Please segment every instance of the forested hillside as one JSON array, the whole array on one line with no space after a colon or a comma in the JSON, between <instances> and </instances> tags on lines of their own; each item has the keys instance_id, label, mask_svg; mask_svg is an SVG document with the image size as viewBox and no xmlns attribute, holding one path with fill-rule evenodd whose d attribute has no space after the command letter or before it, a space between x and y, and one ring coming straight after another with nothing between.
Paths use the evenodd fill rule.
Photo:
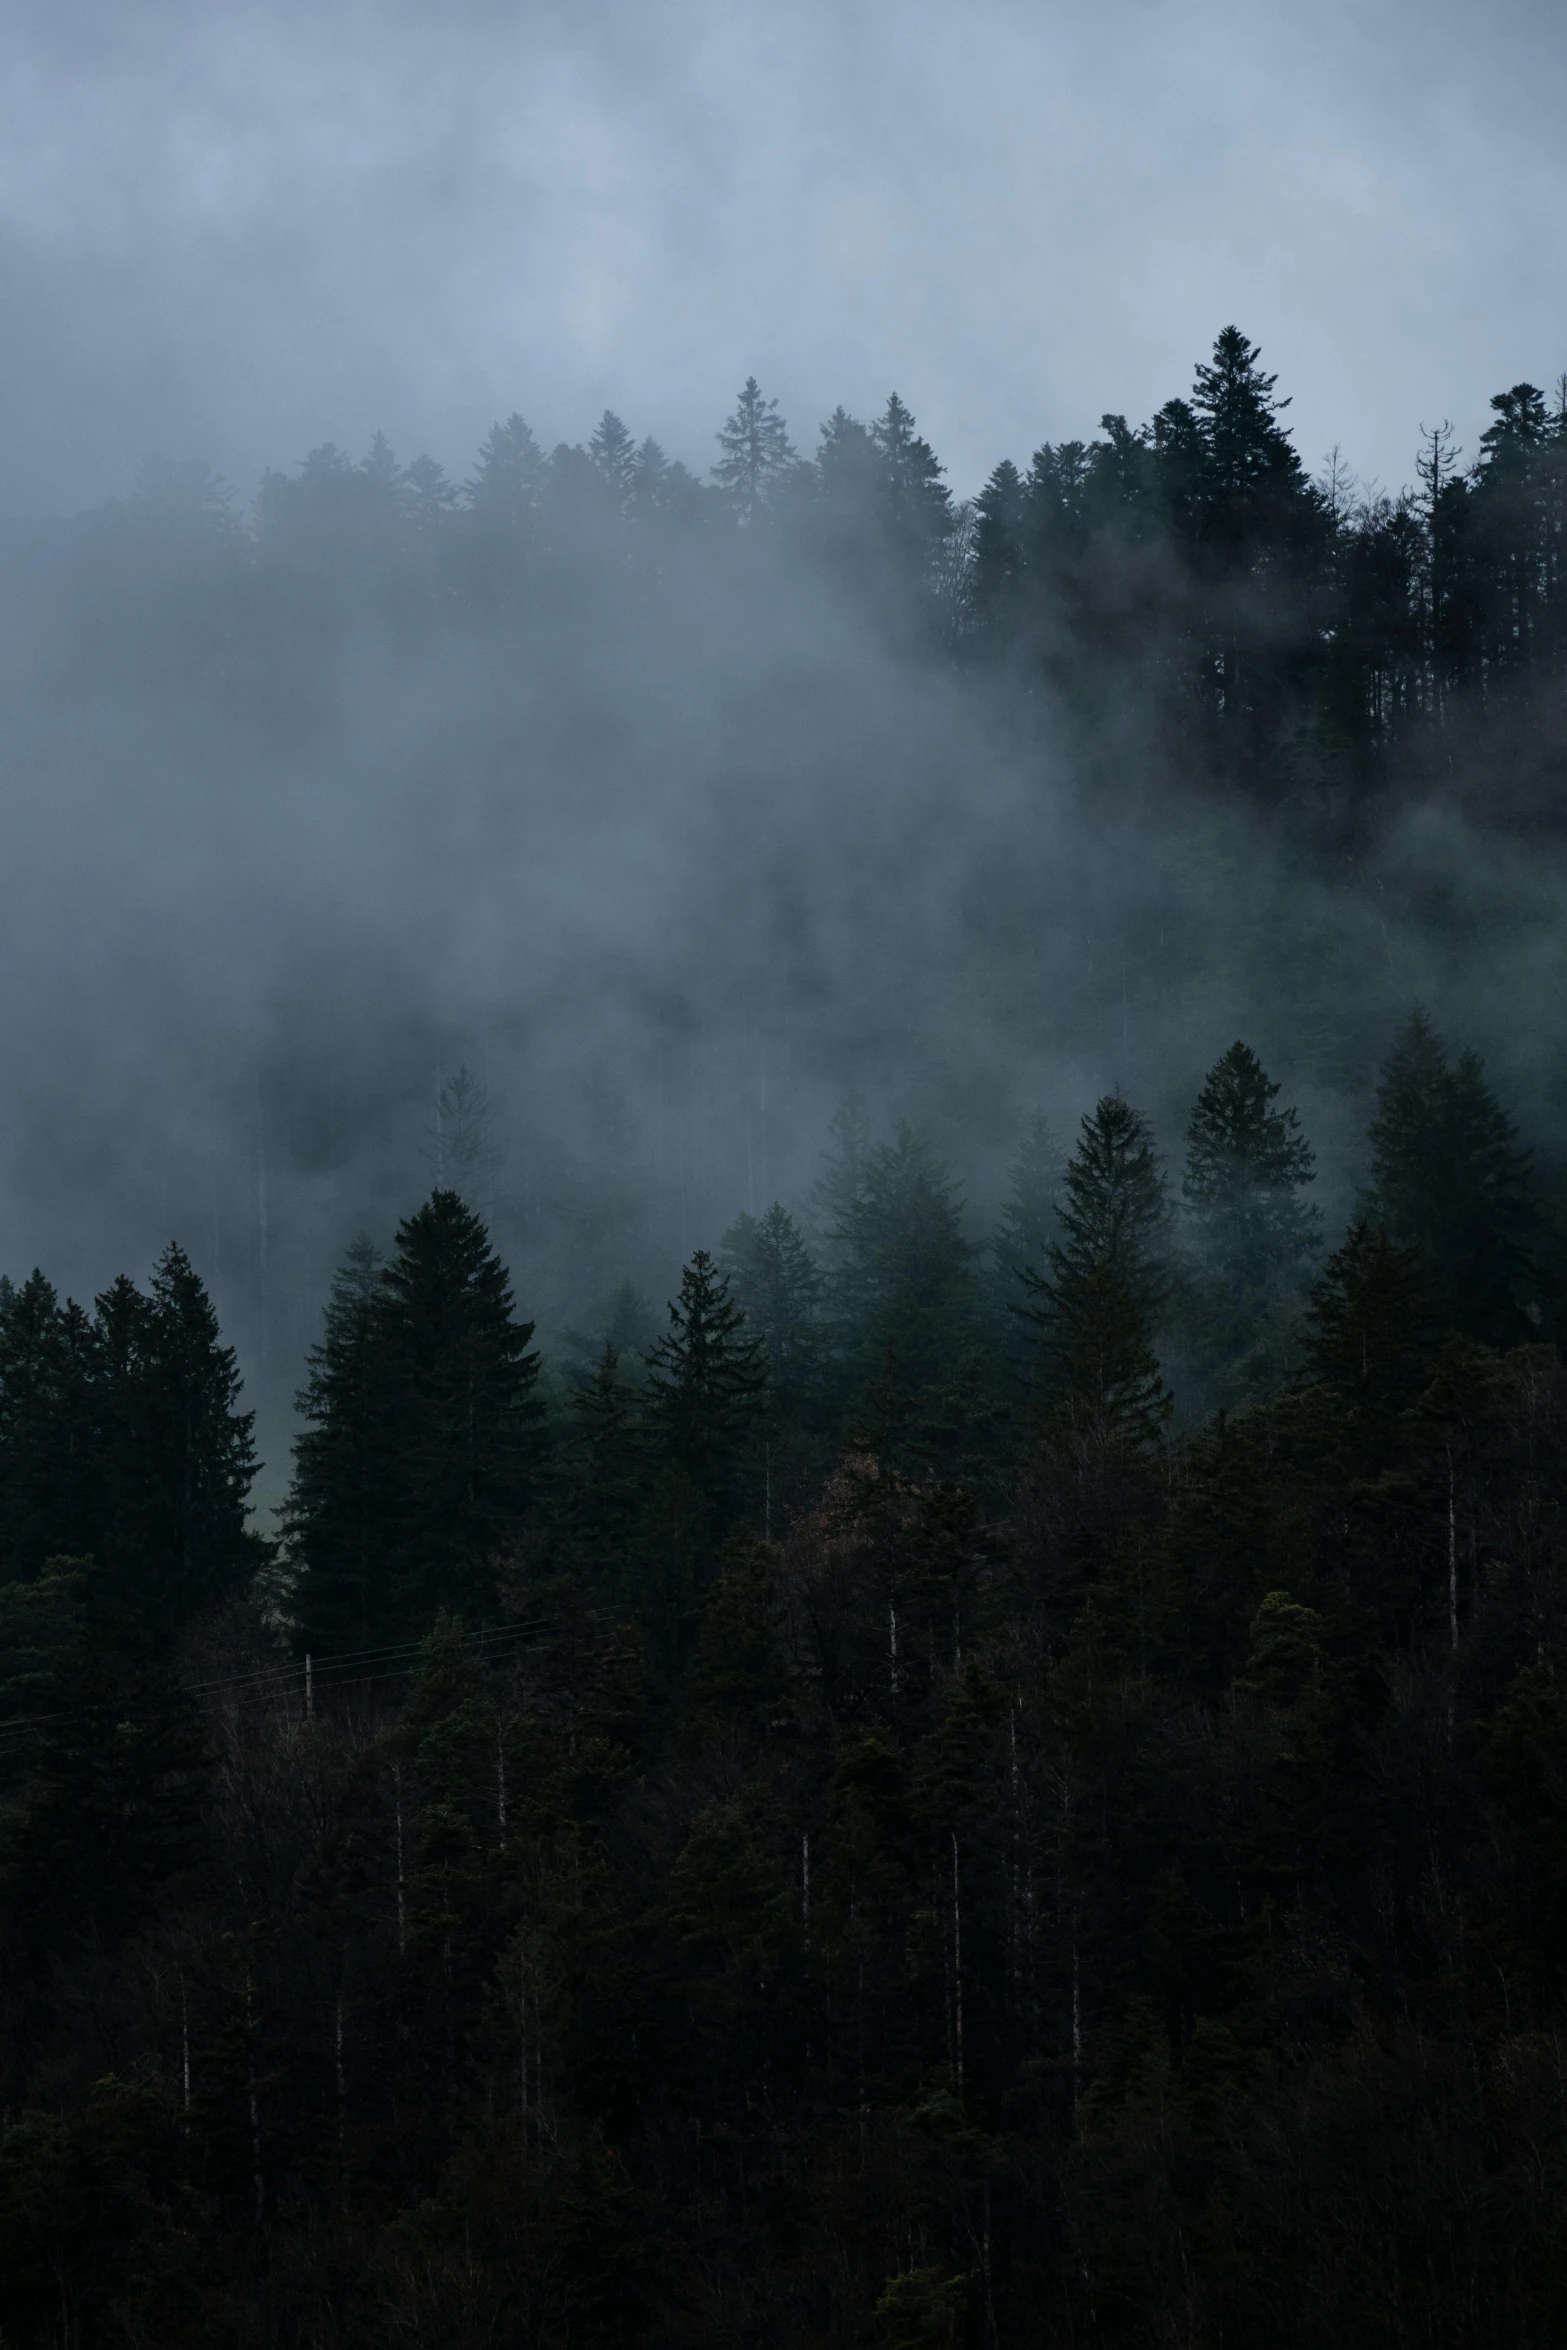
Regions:
<instances>
[{"instance_id":1,"label":"forested hillside","mask_svg":"<svg viewBox=\"0 0 1567 2350\"><path fill-rule=\"evenodd\" d=\"M748 382L703 482L614 418L546 456L520 416L496 425L461 486L431 461L318 450L245 513L200 466L153 463L112 510L13 533L2 562L10 736L48 853L85 875L71 946L3 1038L9 1230L58 1235L60 1261L0 1284L0 2341L10 2350L204 2346L1025 2345L1550 2346L1567 2330L1567 1711L1567 1267L1561 910L1567 405L1515 386L1467 470L1442 429L1403 498L1307 475L1258 352L1227 329L1185 401L998 468L972 505L955 500L907 408L829 419L810 458ZM78 1278L150 1226L180 1233L137 1278ZM11 948L44 937L15 876Z\"/></svg>"},{"instance_id":2,"label":"forested hillside","mask_svg":"<svg viewBox=\"0 0 1567 2350\"><path fill-rule=\"evenodd\" d=\"M1559 2059L1567 1737L1555 1672L1567 1617L1567 1415L1555 1242L1530 1159L1480 1066L1413 1013L1383 1067L1355 1223L1323 1232L1309 1135L1244 1042L1219 1057L1191 1108L1183 1162L1167 1168L1136 1105L1107 1094L1063 1146L1035 1124L988 1246L928 1146L842 1105L809 1207L740 1216L651 1327L631 1294L595 1358L547 1375L479 1215L449 1186L343 1264L311 1359L281 1543L245 1531L251 1428L203 1289L178 1250L83 1313L37 1275L0 1296L4 2134L0 2138L0 2317L8 2343L630 2343L1552 2343L1567 2316L1559 2215L1567 2132Z\"/></svg>"}]
</instances>

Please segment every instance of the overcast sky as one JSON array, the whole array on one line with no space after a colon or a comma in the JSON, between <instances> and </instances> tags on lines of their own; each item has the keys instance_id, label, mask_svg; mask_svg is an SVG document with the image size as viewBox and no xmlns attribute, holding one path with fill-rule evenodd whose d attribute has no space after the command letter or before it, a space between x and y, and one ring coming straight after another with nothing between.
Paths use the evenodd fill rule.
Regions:
<instances>
[{"instance_id":1,"label":"overcast sky","mask_svg":"<svg viewBox=\"0 0 1567 2350\"><path fill-rule=\"evenodd\" d=\"M0 88L0 289L6 337L0 510L82 504L121 487L144 451L207 457L241 486L328 438L358 451L380 426L405 458L425 447L460 471L494 415L520 407L544 440L584 437L605 404L700 468L738 380L754 370L807 446L834 402L867 413L898 388L966 493L1001 455L1092 430L1106 406L1140 417L1180 389L1219 326L1236 319L1278 368L1308 464L1337 440L1355 469L1390 486L1410 476L1417 425L1450 415L1471 451L1492 390L1567 367L1567 13L1558 0L1317 0L650 0L10 0Z\"/></svg>"}]
</instances>

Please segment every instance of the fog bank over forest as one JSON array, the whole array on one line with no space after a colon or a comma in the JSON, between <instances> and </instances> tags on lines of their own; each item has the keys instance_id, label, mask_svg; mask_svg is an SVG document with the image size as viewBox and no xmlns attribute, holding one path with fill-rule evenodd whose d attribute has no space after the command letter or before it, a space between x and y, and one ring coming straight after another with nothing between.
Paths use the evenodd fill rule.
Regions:
<instances>
[{"instance_id":1,"label":"fog bank over forest","mask_svg":"<svg viewBox=\"0 0 1567 2350\"><path fill-rule=\"evenodd\" d=\"M1242 1035L1302 1109L1330 1227L1349 1211L1378 1056L1415 1000L1486 1062L1528 1138L1553 1157L1567 1110L1560 1032L1562 579L1541 547L1560 523L1564 437L1557 409L1505 395L1476 473L1442 440L1403 501L1308 477L1260 358L1240 336L1188 402L997 469L975 507L957 504L905 407L789 439L764 390L742 393L703 483L609 414L577 445L542 453L519 418L496 425L464 483L403 452L321 449L269 477L247 511L199 464L154 458L108 507L9 529L0 558L8 800L0 884L7 997L0 1263L86 1294L178 1235L213 1288L275 1461L330 1269L360 1228L382 1240L446 1164L437 1096L466 1067L493 1112L474 1186L547 1346L602 1329L623 1280L661 1302L688 1253L777 1196L805 1214L835 1103L856 1087L881 1131L909 1119L961 1178L983 1239L1029 1116L1043 1107L1065 1139L1098 1095L1122 1087L1174 1152L1204 1069Z\"/></svg>"}]
</instances>

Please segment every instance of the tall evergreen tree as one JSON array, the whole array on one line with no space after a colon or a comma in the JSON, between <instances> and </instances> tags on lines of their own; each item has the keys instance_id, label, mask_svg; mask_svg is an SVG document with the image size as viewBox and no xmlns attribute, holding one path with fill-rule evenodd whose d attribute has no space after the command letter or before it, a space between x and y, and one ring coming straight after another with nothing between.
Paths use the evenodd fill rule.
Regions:
<instances>
[{"instance_id":1,"label":"tall evergreen tree","mask_svg":"<svg viewBox=\"0 0 1567 2350\"><path fill-rule=\"evenodd\" d=\"M616 511L626 511L638 479L638 451L632 435L621 419L611 410L606 408L588 443L588 453L604 480Z\"/></svg>"},{"instance_id":2,"label":"tall evergreen tree","mask_svg":"<svg viewBox=\"0 0 1567 2350\"><path fill-rule=\"evenodd\" d=\"M378 1273L361 1247L334 1288L324 1340L314 1357L300 1408L313 1423L296 1448L296 1474L287 1522L301 1568L293 1603L302 1644L318 1648L361 1633L391 1637L420 1632L443 1606L477 1619L493 1608L496 1565L538 1488L542 1465L541 1407L534 1393L539 1358L528 1350L533 1326L517 1322L508 1278L478 1218L455 1192L440 1189L398 1229L393 1257Z\"/></svg>"},{"instance_id":3,"label":"tall evergreen tree","mask_svg":"<svg viewBox=\"0 0 1567 2350\"><path fill-rule=\"evenodd\" d=\"M1167 1180L1147 1122L1118 1092L1104 1097L1082 1121L1078 1142L1064 1169L1058 1210L1059 1237L1050 1243L1048 1279L1057 1282L1107 1264L1131 1287L1146 1317L1156 1314L1168 1290L1168 1251L1171 1221Z\"/></svg>"},{"instance_id":4,"label":"tall evergreen tree","mask_svg":"<svg viewBox=\"0 0 1567 2350\"><path fill-rule=\"evenodd\" d=\"M1541 1218L1528 1151L1519 1147L1514 1126L1487 1083L1479 1055L1467 1048L1453 1061L1425 1011L1417 1007L1400 1030L1381 1075L1370 1136L1374 1161L1366 1208L1398 1244L1418 1251L1437 1302L1457 1327L1490 1344L1518 1343L1535 1327L1539 1281L1534 1248Z\"/></svg>"},{"instance_id":5,"label":"tall evergreen tree","mask_svg":"<svg viewBox=\"0 0 1567 2350\"><path fill-rule=\"evenodd\" d=\"M467 487L468 500L475 514L488 523L515 530L524 526L537 508L544 462L536 439L523 418L514 412L507 420L494 424L479 450L475 472Z\"/></svg>"},{"instance_id":6,"label":"tall evergreen tree","mask_svg":"<svg viewBox=\"0 0 1567 2350\"><path fill-rule=\"evenodd\" d=\"M406 1618L429 1621L440 1606L480 1618L493 1606L495 1557L517 1532L540 1475L542 1408L534 1394L539 1358L528 1350L534 1325L517 1321L507 1273L476 1214L453 1190L439 1190L398 1229L392 1256L381 1275L381 1318L404 1418L399 1489L404 1513L395 1555L395 1595Z\"/></svg>"},{"instance_id":7,"label":"tall evergreen tree","mask_svg":"<svg viewBox=\"0 0 1567 2350\"><path fill-rule=\"evenodd\" d=\"M763 1349L769 1409L781 1419L807 1421L820 1406L823 1364L825 1281L791 1215L776 1201L759 1221L743 1214L725 1236L720 1255L748 1327Z\"/></svg>"},{"instance_id":8,"label":"tall evergreen tree","mask_svg":"<svg viewBox=\"0 0 1567 2350\"><path fill-rule=\"evenodd\" d=\"M658 1459L679 1472L713 1509L723 1512L741 1442L760 1408L765 1380L765 1354L761 1342L747 1330L745 1315L731 1297L729 1282L707 1251L698 1250L683 1270L679 1298L668 1305L669 1328L649 1353L645 1421Z\"/></svg>"},{"instance_id":9,"label":"tall evergreen tree","mask_svg":"<svg viewBox=\"0 0 1567 2350\"><path fill-rule=\"evenodd\" d=\"M739 394L736 409L716 436L722 453L713 477L730 502L742 529L753 525L797 460L776 400L765 399L754 376L748 377Z\"/></svg>"},{"instance_id":10,"label":"tall evergreen tree","mask_svg":"<svg viewBox=\"0 0 1567 2350\"><path fill-rule=\"evenodd\" d=\"M295 1442L295 1474L284 1516L284 1529L298 1570L290 1602L305 1647L323 1653L363 1646L384 1628L393 1606L385 1566L395 1540L402 1400L376 1307L381 1258L363 1235L351 1247L330 1288L322 1337L309 1354L307 1383L296 1403L308 1425Z\"/></svg>"},{"instance_id":11,"label":"tall evergreen tree","mask_svg":"<svg viewBox=\"0 0 1567 2350\"><path fill-rule=\"evenodd\" d=\"M978 1340L977 1245L965 1238L958 1190L925 1142L902 1123L890 1143L870 1147L856 1167L851 1187L848 1160L843 1161L839 1217L830 1234L835 1253L834 1302L846 1352L864 1378L879 1375L890 1353L900 1385L915 1395L945 1382Z\"/></svg>"},{"instance_id":12,"label":"tall evergreen tree","mask_svg":"<svg viewBox=\"0 0 1567 2350\"><path fill-rule=\"evenodd\" d=\"M1314 1154L1300 1131L1297 1111L1273 1107L1280 1089L1248 1046L1237 1040L1210 1069L1189 1120L1183 1192L1190 1249L1186 1318L1199 1365L1223 1400L1233 1401L1280 1376L1288 1346L1287 1320L1318 1235L1320 1220L1300 1194L1314 1178Z\"/></svg>"},{"instance_id":13,"label":"tall evergreen tree","mask_svg":"<svg viewBox=\"0 0 1567 2350\"><path fill-rule=\"evenodd\" d=\"M248 1491L256 1471L252 1414L238 1410L241 1383L233 1348L224 1347L208 1294L182 1250L171 1244L159 1260L145 1296L123 1277L98 1299L95 1329L105 1485L104 1521L96 1563L105 1589L150 1633L164 1641L200 1608L239 1589L261 1565L264 1552L246 1527Z\"/></svg>"},{"instance_id":14,"label":"tall evergreen tree","mask_svg":"<svg viewBox=\"0 0 1567 2350\"><path fill-rule=\"evenodd\" d=\"M992 1246L998 1268L1008 1288L1030 1271L1042 1271L1048 1263L1049 1249L1058 1236L1057 1214L1067 1160L1043 1111L1034 1113L1013 1157L1007 1193Z\"/></svg>"},{"instance_id":15,"label":"tall evergreen tree","mask_svg":"<svg viewBox=\"0 0 1567 2350\"><path fill-rule=\"evenodd\" d=\"M94 1555L101 1544L106 1503L97 1348L91 1323L73 1302L61 1305L50 1282L37 1270L19 1288L0 1280L0 1581L38 1576L52 1557Z\"/></svg>"}]
</instances>

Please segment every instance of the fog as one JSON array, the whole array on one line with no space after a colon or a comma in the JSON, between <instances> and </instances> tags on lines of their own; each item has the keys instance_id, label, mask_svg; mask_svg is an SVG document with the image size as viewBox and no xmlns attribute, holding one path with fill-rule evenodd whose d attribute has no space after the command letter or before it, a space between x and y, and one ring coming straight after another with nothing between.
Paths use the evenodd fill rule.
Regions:
<instances>
[{"instance_id":1,"label":"fog","mask_svg":"<svg viewBox=\"0 0 1567 2350\"><path fill-rule=\"evenodd\" d=\"M600 1325L623 1279L660 1299L686 1253L777 1195L806 1211L830 1115L846 1086L926 1131L962 1179L982 1235L1023 1122L1042 1105L1065 1131L1106 1087L1124 1086L1174 1148L1202 1070L1238 1034L1286 1081L1321 1155L1328 1220L1349 1210L1377 1056L1413 999L1484 1050L1534 1138L1553 1149L1562 1115L1560 864L1477 821L1471 778L1397 794L1351 841L1263 814L1181 758L1152 710L1116 695L1092 716L981 683L786 536L667 532L650 564L590 517L560 540L547 582L468 619L374 550L291 561L258 588L221 533L126 498L146 450L213 463L242 493L328 439L361 458L375 429L465 475L490 421L522 406L543 442L586 440L606 402L703 473L738 379L754 368L806 452L838 399L867 416L899 385L962 493L1007 455L1180 392L1217 325L1238 314L1282 375L1305 458L1339 441L1362 472L1406 477L1422 419L1452 412L1472 443L1496 383L1550 378L1561 269L1521 227L1559 200L1560 28L1546 12L1495 10L1477 63L1472 16L1329 13L1296 30L1230 9L1121 6L1080 27L1064 11L588 10L24 10L7 110L3 270L16 350L3 452L5 647L0 1264L87 1294L178 1235L210 1281L260 1410L273 1487L329 1270L359 1228L383 1240L443 1165L435 1102L463 1065L489 1090L495 1147L478 1185L525 1306L557 1351Z\"/></svg>"},{"instance_id":2,"label":"fog","mask_svg":"<svg viewBox=\"0 0 1567 2350\"><path fill-rule=\"evenodd\" d=\"M0 278L8 325L0 509L66 506L117 492L147 449L203 457L243 487L325 438L361 448L376 429L458 467L494 417L520 407L548 446L612 405L700 470L726 393L753 370L801 426L841 401L863 413L897 384L967 493L1005 450L1092 430L1106 406L1149 414L1220 323L1238 317L1288 379L1307 461L1341 441L1356 469L1393 487L1409 476L1417 422L1449 414L1472 450L1490 389L1554 367L1563 293L1563 18L1546 0L1257 9L1235 0L1111 0L1095 9L995 0L965 6L694 0L550 5L154 0L130 14L94 0L16 0L0 97Z\"/></svg>"}]
</instances>

